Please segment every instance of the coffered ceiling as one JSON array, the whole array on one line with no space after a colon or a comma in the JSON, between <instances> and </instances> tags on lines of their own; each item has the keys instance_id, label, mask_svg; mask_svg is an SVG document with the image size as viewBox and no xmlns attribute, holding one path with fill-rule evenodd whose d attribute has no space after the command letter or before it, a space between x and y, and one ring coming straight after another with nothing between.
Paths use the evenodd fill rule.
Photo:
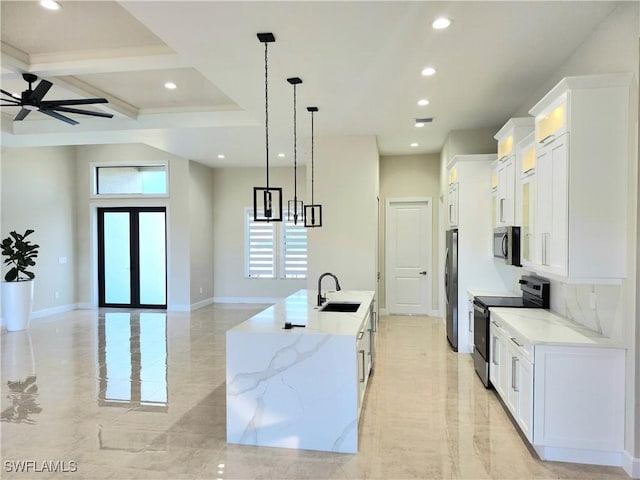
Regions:
<instances>
[{"instance_id":1,"label":"coffered ceiling","mask_svg":"<svg viewBox=\"0 0 640 480\"><path fill-rule=\"evenodd\" d=\"M293 89L285 79L296 75L304 81L297 88L299 142L309 137L310 123L305 106L318 106L315 122L317 136L375 135L382 155L439 152L449 130L501 126L616 6L616 2L403 2L356 2L78 1L62 1L60 11L45 10L35 1L4 1L0 2L2 54L2 89L18 94L27 87L20 74L29 71L55 84L44 99L106 97L110 103L90 108L115 114L112 119L69 114L81 123L71 126L34 111L23 121L12 121L19 108L2 107L2 144L12 146L141 142L212 166L244 166L264 164L264 46L256 39L257 32L273 32L277 41L269 46L269 105L270 151L274 152L273 164L290 164L293 153ZM452 25L444 31L433 30L430 23L441 14L454 20ZM433 117L434 121L419 129L413 125L418 117ZM429 64L438 70L433 77L421 76L421 70ZM178 86L172 91L163 87L169 80ZM430 100L427 106L416 105L422 97Z\"/></svg>"}]
</instances>

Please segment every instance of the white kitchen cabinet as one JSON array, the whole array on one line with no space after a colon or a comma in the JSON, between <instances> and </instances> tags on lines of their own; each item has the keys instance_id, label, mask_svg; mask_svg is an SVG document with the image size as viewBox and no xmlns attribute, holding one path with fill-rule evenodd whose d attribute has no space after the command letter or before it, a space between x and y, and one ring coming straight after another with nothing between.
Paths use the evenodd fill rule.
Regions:
<instances>
[{"instance_id":1,"label":"white kitchen cabinet","mask_svg":"<svg viewBox=\"0 0 640 480\"><path fill-rule=\"evenodd\" d=\"M535 271L572 283L605 283L618 282L626 276L627 202L627 168L630 149L629 108L629 87L632 74L613 74L564 78L528 112L535 116L536 166L536 217L534 251L539 258L531 264Z\"/></svg>"},{"instance_id":2,"label":"white kitchen cabinet","mask_svg":"<svg viewBox=\"0 0 640 480\"><path fill-rule=\"evenodd\" d=\"M537 204L536 232L534 236L534 247L535 255L539 262L534 264L538 271L566 277L568 273L568 228L569 224L568 213L568 138L571 133L566 133L550 142L539 146L536 154ZM580 241L588 241L586 238Z\"/></svg>"},{"instance_id":3,"label":"white kitchen cabinet","mask_svg":"<svg viewBox=\"0 0 640 480\"><path fill-rule=\"evenodd\" d=\"M535 246L536 219L537 207L536 156L536 146L533 132L520 142L517 148L516 163L519 167L519 185L520 193L517 199L516 206L518 214L516 222L521 226L521 262L524 267L530 267L541 264Z\"/></svg>"},{"instance_id":4,"label":"white kitchen cabinet","mask_svg":"<svg viewBox=\"0 0 640 480\"><path fill-rule=\"evenodd\" d=\"M534 120L531 116L521 118L512 118L498 131L494 137L498 142L498 154L497 177L498 183L494 226L509 226L514 225L515 216L516 194L516 146L524 137L532 132L534 127Z\"/></svg>"},{"instance_id":5,"label":"white kitchen cabinet","mask_svg":"<svg viewBox=\"0 0 640 480\"><path fill-rule=\"evenodd\" d=\"M508 376L507 363L508 352L501 326L499 323L493 320L490 326L490 360L492 364L490 368L490 381L502 399L507 397L507 380Z\"/></svg>"},{"instance_id":6,"label":"white kitchen cabinet","mask_svg":"<svg viewBox=\"0 0 640 480\"><path fill-rule=\"evenodd\" d=\"M372 321L372 304L366 317L361 326L358 334L356 343L358 378L358 416L360 415L373 362L374 348L374 335Z\"/></svg>"},{"instance_id":7,"label":"white kitchen cabinet","mask_svg":"<svg viewBox=\"0 0 640 480\"><path fill-rule=\"evenodd\" d=\"M454 183L449 185L448 194L448 222L450 227L454 227L458 225L458 209L459 197L458 184Z\"/></svg>"},{"instance_id":8,"label":"white kitchen cabinet","mask_svg":"<svg viewBox=\"0 0 640 480\"><path fill-rule=\"evenodd\" d=\"M491 225L493 229L497 226L498 204L498 162L496 161L492 163L491 170Z\"/></svg>"},{"instance_id":9,"label":"white kitchen cabinet","mask_svg":"<svg viewBox=\"0 0 640 480\"><path fill-rule=\"evenodd\" d=\"M494 320L490 326L491 342L491 357L492 365L490 377L492 383L526 438L531 442L533 438L533 368L530 351L527 351L527 344L518 339L514 334L507 331L501 324Z\"/></svg>"},{"instance_id":10,"label":"white kitchen cabinet","mask_svg":"<svg viewBox=\"0 0 640 480\"><path fill-rule=\"evenodd\" d=\"M490 190L489 181L492 163L496 160L496 154L484 154L480 155L455 155L447 166L449 172L455 171L455 201L445 199L442 205L456 204L457 222L454 228L458 229L457 258L457 318L457 348L459 353L473 353L473 326L468 315L467 290L480 287L485 290L504 291L510 290L513 284L513 276L510 267L501 262L496 262L492 254L492 240Z\"/></svg>"},{"instance_id":11,"label":"white kitchen cabinet","mask_svg":"<svg viewBox=\"0 0 640 480\"><path fill-rule=\"evenodd\" d=\"M624 444L625 350L623 346L595 332L543 309L491 308L491 382L520 430L542 459L620 466Z\"/></svg>"},{"instance_id":12,"label":"white kitchen cabinet","mask_svg":"<svg viewBox=\"0 0 640 480\"><path fill-rule=\"evenodd\" d=\"M474 312L473 299L468 299L467 311L468 321L468 350L473 353L474 350Z\"/></svg>"}]
</instances>

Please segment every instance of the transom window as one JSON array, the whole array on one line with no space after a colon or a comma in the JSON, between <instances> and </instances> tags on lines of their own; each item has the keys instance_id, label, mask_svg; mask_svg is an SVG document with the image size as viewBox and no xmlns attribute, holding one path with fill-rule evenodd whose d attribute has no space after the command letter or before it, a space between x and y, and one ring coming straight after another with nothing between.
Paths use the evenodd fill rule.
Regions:
<instances>
[{"instance_id":1,"label":"transom window","mask_svg":"<svg viewBox=\"0 0 640 480\"><path fill-rule=\"evenodd\" d=\"M167 170L167 164L159 164L157 165L131 165L97 166L95 169L96 187L96 195L165 195L168 193Z\"/></svg>"}]
</instances>

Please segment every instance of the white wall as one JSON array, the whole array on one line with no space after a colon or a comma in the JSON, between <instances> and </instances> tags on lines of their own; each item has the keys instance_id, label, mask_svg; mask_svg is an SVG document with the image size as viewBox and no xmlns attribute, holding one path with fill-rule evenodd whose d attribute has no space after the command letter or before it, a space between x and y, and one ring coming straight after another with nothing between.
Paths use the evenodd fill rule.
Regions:
<instances>
[{"instance_id":1,"label":"white wall","mask_svg":"<svg viewBox=\"0 0 640 480\"><path fill-rule=\"evenodd\" d=\"M191 305L201 305L213 302L214 248L214 208L213 169L196 162L189 161L189 182L190 250L190 283L191 287L190 298Z\"/></svg>"},{"instance_id":2,"label":"white wall","mask_svg":"<svg viewBox=\"0 0 640 480\"><path fill-rule=\"evenodd\" d=\"M377 224L379 176L379 158L375 137L369 136L319 138L315 140L315 203L322 205L323 227L309 229L309 274L306 287L316 292L318 278L324 272L332 272L337 276L344 290L376 290L377 249ZM307 188L310 193L311 171L310 163L307 167ZM333 284L327 280L326 289L334 289Z\"/></svg>"},{"instance_id":3,"label":"white wall","mask_svg":"<svg viewBox=\"0 0 640 480\"><path fill-rule=\"evenodd\" d=\"M97 307L97 264L96 211L99 206L143 206L158 205L167 207L168 306L169 310L189 310L191 302L190 269L191 262L190 249L190 236L189 193L190 181L188 160L181 158L142 144L129 144L125 145L96 145L76 147L77 163L77 206L78 288L77 301L83 307ZM144 199L91 199L92 180L91 163L131 164L131 162L156 162L166 160L169 164L170 193L168 198Z\"/></svg>"},{"instance_id":4,"label":"white wall","mask_svg":"<svg viewBox=\"0 0 640 480\"><path fill-rule=\"evenodd\" d=\"M264 187L266 180L265 167L259 168L215 168L213 175L213 205L214 231L213 246L214 258L213 289L215 301L258 302L268 302L285 297L298 290L306 287L306 280L290 279L269 279L245 278L244 248L245 230L245 208L253 206L253 187ZM283 210L286 215L287 201L293 198L293 167L271 167L270 172L270 187L283 187ZM304 180L305 168L298 166L298 197L306 203L308 202Z\"/></svg>"},{"instance_id":5,"label":"white wall","mask_svg":"<svg viewBox=\"0 0 640 480\"><path fill-rule=\"evenodd\" d=\"M73 147L6 148L2 147L2 208L0 234L5 239L13 229L23 234L26 229L35 230L30 239L40 247L35 269L34 318L40 316L73 308L76 300L76 286L75 267L77 260L75 245L75 152ZM66 257L66 263L59 263L59 257ZM3 265L2 278L7 271Z\"/></svg>"},{"instance_id":6,"label":"white wall","mask_svg":"<svg viewBox=\"0 0 640 480\"><path fill-rule=\"evenodd\" d=\"M385 230L386 226L385 207L388 198L409 197L431 197L433 201L432 230L432 269L430 273L432 280L431 303L428 309L438 311L438 299L440 272L438 258L438 238L440 182L440 156L436 154L426 154L424 155L387 156L380 157L380 200L381 204L380 215L380 228L379 243L381 252L380 259L380 268L381 274L379 299L380 307L386 308L385 284Z\"/></svg>"}]
</instances>

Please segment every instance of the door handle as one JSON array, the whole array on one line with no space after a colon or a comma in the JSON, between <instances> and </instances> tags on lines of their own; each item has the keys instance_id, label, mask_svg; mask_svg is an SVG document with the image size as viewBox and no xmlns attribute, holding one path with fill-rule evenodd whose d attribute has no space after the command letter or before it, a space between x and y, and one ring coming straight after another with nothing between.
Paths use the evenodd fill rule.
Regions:
<instances>
[{"instance_id":1,"label":"door handle","mask_svg":"<svg viewBox=\"0 0 640 480\"><path fill-rule=\"evenodd\" d=\"M422 275L426 275L427 273L427 271L420 271L419 274Z\"/></svg>"}]
</instances>

